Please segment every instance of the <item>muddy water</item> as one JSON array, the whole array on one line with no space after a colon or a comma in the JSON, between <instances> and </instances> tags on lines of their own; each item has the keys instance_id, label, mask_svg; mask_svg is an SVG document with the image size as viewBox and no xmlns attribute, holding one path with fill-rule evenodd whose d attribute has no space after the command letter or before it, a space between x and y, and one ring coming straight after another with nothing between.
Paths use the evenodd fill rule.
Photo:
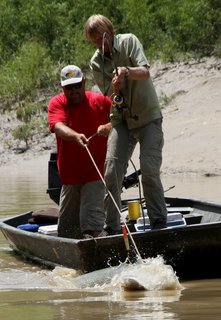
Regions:
<instances>
[{"instance_id":1,"label":"muddy water","mask_svg":"<svg viewBox=\"0 0 221 320\"><path fill-rule=\"evenodd\" d=\"M35 265L23 261L11 252L5 239L0 233L0 319L9 320L38 320L102 319L142 319L221 319L221 280L208 279L181 283L183 289L156 290L137 292L124 292L118 287L114 286L83 289L75 288L71 285L71 279L70 270L63 270L59 273L43 269ZM30 162L23 162L18 166L0 167L1 180L0 185L0 218L32 210L55 206L51 201L46 193L47 185L47 157ZM171 176L162 178L165 190L174 185L176 187L167 192L167 196L188 196L215 201L221 201L220 191L221 177L199 177ZM131 188L124 193L123 197L138 196L137 188ZM163 270L159 273L158 284L165 274Z\"/></svg>"}]
</instances>

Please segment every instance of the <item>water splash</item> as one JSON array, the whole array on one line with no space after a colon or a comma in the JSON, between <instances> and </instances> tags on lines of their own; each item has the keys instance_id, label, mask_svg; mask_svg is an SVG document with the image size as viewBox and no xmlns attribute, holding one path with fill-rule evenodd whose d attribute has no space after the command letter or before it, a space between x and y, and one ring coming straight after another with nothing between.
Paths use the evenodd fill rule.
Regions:
<instances>
[{"instance_id":1,"label":"water splash","mask_svg":"<svg viewBox=\"0 0 221 320\"><path fill-rule=\"evenodd\" d=\"M157 258L149 258L135 264L131 264L123 270L119 278L117 274L110 283L114 286L118 286L119 285L126 290L142 290L154 291L165 290L173 290L182 289L182 287L177 276L173 269L170 265L166 265L162 257L158 256Z\"/></svg>"},{"instance_id":2,"label":"water splash","mask_svg":"<svg viewBox=\"0 0 221 320\"><path fill-rule=\"evenodd\" d=\"M133 264L123 263L116 267L111 267L86 274L81 275L75 270L65 268L57 267L51 272L51 279L55 282L58 287L62 286L71 289L83 289L100 291L127 290L145 290L149 291L170 290L179 290L183 289L176 274L170 265L166 265L162 257L158 256L159 257L145 259Z\"/></svg>"}]
</instances>

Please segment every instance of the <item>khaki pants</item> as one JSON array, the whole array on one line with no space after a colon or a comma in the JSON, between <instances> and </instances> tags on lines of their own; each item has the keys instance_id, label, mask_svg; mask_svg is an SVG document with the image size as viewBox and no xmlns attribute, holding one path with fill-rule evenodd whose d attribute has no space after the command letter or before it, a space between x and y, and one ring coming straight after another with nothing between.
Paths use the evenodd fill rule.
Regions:
<instances>
[{"instance_id":1,"label":"khaki pants","mask_svg":"<svg viewBox=\"0 0 221 320\"><path fill-rule=\"evenodd\" d=\"M165 202L163 189L160 177L160 169L162 161L162 150L164 142L162 128L162 123L161 119L152 122L142 127L132 130L128 130L126 123L122 122L112 129L108 141L108 147L105 165L105 179L107 187L112 194L120 209L122 182L127 170L128 162L138 141L140 145L140 167L142 175L142 185L148 213L150 220L151 227L157 224L165 225L167 218L167 211ZM105 197L105 209L107 214L106 225L114 230L120 230L120 216L108 194Z\"/></svg>"},{"instance_id":2,"label":"khaki pants","mask_svg":"<svg viewBox=\"0 0 221 320\"><path fill-rule=\"evenodd\" d=\"M96 231L103 230L104 222L105 218L104 207L104 200L105 188L101 180L97 180L81 185L63 185L61 192L59 208L58 236L62 237L73 238L81 238L83 232L90 230L91 231Z\"/></svg>"}]
</instances>

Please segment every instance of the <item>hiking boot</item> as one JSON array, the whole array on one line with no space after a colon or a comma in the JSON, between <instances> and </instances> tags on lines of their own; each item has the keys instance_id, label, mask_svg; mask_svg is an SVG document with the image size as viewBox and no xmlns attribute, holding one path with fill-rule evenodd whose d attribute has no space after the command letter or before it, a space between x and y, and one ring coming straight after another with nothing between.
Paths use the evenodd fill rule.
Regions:
<instances>
[{"instance_id":1,"label":"hiking boot","mask_svg":"<svg viewBox=\"0 0 221 320\"><path fill-rule=\"evenodd\" d=\"M87 233L83 233L83 234L82 238L85 239L93 239L93 236Z\"/></svg>"},{"instance_id":2,"label":"hiking boot","mask_svg":"<svg viewBox=\"0 0 221 320\"><path fill-rule=\"evenodd\" d=\"M95 238L99 236L102 231L100 230L94 230L92 231L86 231L83 233L83 237L84 239Z\"/></svg>"},{"instance_id":3,"label":"hiking boot","mask_svg":"<svg viewBox=\"0 0 221 320\"><path fill-rule=\"evenodd\" d=\"M121 233L121 230L114 230L109 227L107 227L103 230L102 230L98 236L99 237L105 237L113 235L116 235Z\"/></svg>"}]
</instances>

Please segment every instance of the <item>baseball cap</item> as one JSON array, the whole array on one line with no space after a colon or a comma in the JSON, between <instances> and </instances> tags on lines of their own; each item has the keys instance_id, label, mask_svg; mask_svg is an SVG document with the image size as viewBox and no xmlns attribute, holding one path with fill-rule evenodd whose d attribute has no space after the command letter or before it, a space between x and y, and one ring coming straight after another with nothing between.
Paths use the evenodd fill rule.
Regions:
<instances>
[{"instance_id":1,"label":"baseball cap","mask_svg":"<svg viewBox=\"0 0 221 320\"><path fill-rule=\"evenodd\" d=\"M61 70L60 78L61 76L61 86L64 86L81 82L83 78L83 74L80 68L74 65L69 65L65 67Z\"/></svg>"}]
</instances>

